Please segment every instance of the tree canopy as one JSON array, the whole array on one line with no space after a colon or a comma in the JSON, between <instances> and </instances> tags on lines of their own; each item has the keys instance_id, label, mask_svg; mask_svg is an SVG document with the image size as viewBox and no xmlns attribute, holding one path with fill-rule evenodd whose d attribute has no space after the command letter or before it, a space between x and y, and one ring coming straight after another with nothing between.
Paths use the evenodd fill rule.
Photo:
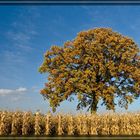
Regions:
<instances>
[{"instance_id":1,"label":"tree canopy","mask_svg":"<svg viewBox=\"0 0 140 140\"><path fill-rule=\"evenodd\" d=\"M98 107L98 103L102 98L102 105L105 105L107 110L115 110L115 105L122 107L128 108L128 104L132 102L139 97L140 93L140 58L139 53L140 51L138 45L131 38L124 36L119 33L113 31L109 28L97 28L89 30L78 33L74 40L65 42L63 46L52 46L50 50L45 53L44 57L44 61L39 69L40 73L48 73L48 81L45 85L44 89L41 90L41 94L43 95L45 99L48 99L54 112L56 108L63 100L72 100L72 95L76 95L78 102L77 109L81 109L87 107L92 112L96 112Z\"/></svg>"}]
</instances>

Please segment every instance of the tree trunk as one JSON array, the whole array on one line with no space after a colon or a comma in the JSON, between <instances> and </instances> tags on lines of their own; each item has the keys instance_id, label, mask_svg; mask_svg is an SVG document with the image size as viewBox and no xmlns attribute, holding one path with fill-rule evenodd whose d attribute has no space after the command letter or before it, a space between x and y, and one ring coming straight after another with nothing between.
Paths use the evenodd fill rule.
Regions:
<instances>
[{"instance_id":1,"label":"tree trunk","mask_svg":"<svg viewBox=\"0 0 140 140\"><path fill-rule=\"evenodd\" d=\"M96 98L96 93L95 95L94 93L92 102L91 107L91 114L96 114L97 109L98 107L97 108L98 100Z\"/></svg>"}]
</instances>

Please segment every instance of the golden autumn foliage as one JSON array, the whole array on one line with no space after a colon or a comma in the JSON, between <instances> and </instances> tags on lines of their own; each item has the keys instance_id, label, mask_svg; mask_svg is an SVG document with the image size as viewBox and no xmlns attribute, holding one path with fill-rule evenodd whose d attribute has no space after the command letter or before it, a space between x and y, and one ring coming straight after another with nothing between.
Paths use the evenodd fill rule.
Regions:
<instances>
[{"instance_id":1,"label":"golden autumn foliage","mask_svg":"<svg viewBox=\"0 0 140 140\"><path fill-rule=\"evenodd\" d=\"M56 107L59 106L62 101L71 99L72 95L77 95L79 103L76 109L80 109L84 107L89 107L92 113L97 111L97 105L99 100L103 99L103 105L105 105L108 110L115 110L115 100L118 96L118 104L122 107L128 108L128 104L132 102L139 97L140 91L140 58L139 53L140 51L137 45L131 38L121 35L120 33L114 32L109 28L97 28L92 30L84 31L80 32L75 39L71 41L67 41L63 46L52 46L50 50L46 52L44 57L44 61L39 70L42 73L48 73L48 83L45 84L45 89L41 90L41 94L46 98L49 99L50 105L55 112Z\"/></svg>"}]
</instances>

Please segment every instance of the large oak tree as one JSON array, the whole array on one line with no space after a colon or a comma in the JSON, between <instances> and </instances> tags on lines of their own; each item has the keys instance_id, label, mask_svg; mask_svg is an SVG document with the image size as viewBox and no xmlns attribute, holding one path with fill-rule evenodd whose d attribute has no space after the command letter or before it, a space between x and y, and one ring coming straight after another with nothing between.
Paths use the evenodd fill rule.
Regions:
<instances>
[{"instance_id":1,"label":"large oak tree","mask_svg":"<svg viewBox=\"0 0 140 140\"><path fill-rule=\"evenodd\" d=\"M80 109L86 107L92 112L96 112L98 107L97 106L98 102L102 99L102 105L105 105L107 110L115 110L116 100L120 107L128 108L128 104L132 102L139 97L140 93L140 58L139 53L140 51L137 45L131 38L121 35L120 33L114 32L109 28L98 28L80 32L74 40L65 42L63 46L52 46L50 50L45 53L44 57L44 61L39 70L42 73L49 73L48 81L45 85L44 89L40 90L42 95L49 100L50 104L54 111L58 105L59 106L62 101L67 100L71 100L72 95L76 95L79 102L76 109Z\"/></svg>"}]
</instances>

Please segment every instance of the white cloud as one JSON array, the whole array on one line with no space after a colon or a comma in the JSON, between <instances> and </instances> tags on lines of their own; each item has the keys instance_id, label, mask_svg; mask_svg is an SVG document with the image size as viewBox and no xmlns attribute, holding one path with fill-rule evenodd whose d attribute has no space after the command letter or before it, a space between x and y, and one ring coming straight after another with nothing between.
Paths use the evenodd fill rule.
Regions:
<instances>
[{"instance_id":1,"label":"white cloud","mask_svg":"<svg viewBox=\"0 0 140 140\"><path fill-rule=\"evenodd\" d=\"M22 87L19 88L15 90L18 92L26 92L28 90L26 88Z\"/></svg>"},{"instance_id":2,"label":"white cloud","mask_svg":"<svg viewBox=\"0 0 140 140\"><path fill-rule=\"evenodd\" d=\"M0 89L0 95L4 95L11 94L13 91L14 90L6 89Z\"/></svg>"},{"instance_id":3,"label":"white cloud","mask_svg":"<svg viewBox=\"0 0 140 140\"><path fill-rule=\"evenodd\" d=\"M34 86L30 88L21 87L15 88L17 89L4 88L0 88L0 103L1 103L6 100L8 104L9 103L16 104L16 103L20 103L22 101L23 103L23 99L25 102L25 100L27 101L31 101L32 97L31 97L33 93L38 94L40 89L36 86Z\"/></svg>"},{"instance_id":4,"label":"white cloud","mask_svg":"<svg viewBox=\"0 0 140 140\"><path fill-rule=\"evenodd\" d=\"M25 93L29 90L28 89L23 87L20 87L16 89L0 89L0 96L13 95L17 95Z\"/></svg>"}]
</instances>

